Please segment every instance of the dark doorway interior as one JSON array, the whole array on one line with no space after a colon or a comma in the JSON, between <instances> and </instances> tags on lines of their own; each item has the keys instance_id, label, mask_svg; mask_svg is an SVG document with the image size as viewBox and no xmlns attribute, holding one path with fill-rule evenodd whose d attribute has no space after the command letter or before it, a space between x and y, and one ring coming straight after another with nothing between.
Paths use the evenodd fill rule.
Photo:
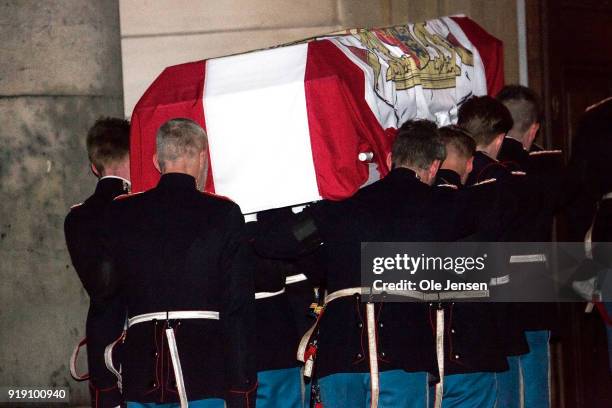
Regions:
<instances>
[{"instance_id":1,"label":"dark doorway interior","mask_svg":"<svg viewBox=\"0 0 612 408\"><path fill-rule=\"evenodd\" d=\"M571 154L572 141L578 120L587 107L606 97L612 96L612 0L526 0L527 36L529 85L542 96L544 103L544 122L539 141L546 147L563 149L566 160ZM553 346L553 407L580 408L612 407L612 375L608 367L607 346L603 322L596 312L585 314L585 303L559 305L562 327L560 340ZM564 229L560 224L558 240L581 241L586 231L569 236L563 233Z\"/></svg>"}]
</instances>

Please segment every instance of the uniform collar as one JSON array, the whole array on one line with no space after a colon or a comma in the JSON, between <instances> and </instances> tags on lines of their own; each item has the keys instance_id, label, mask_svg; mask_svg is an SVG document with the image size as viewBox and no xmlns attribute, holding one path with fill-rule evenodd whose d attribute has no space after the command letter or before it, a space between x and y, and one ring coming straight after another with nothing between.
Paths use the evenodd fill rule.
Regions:
<instances>
[{"instance_id":1,"label":"uniform collar","mask_svg":"<svg viewBox=\"0 0 612 408\"><path fill-rule=\"evenodd\" d=\"M114 176L106 176L101 178L100 178L97 184L95 194L96 195L114 198L120 195L129 193L130 191L131 185L129 181L120 177Z\"/></svg>"},{"instance_id":2,"label":"uniform collar","mask_svg":"<svg viewBox=\"0 0 612 408\"><path fill-rule=\"evenodd\" d=\"M500 162L498 160L493 158L484 152L482 151L476 151L474 155L474 162L490 163Z\"/></svg>"},{"instance_id":3,"label":"uniform collar","mask_svg":"<svg viewBox=\"0 0 612 408\"><path fill-rule=\"evenodd\" d=\"M387 177L391 176L392 178L403 179L411 179L420 181L420 179L417 174L413 170L403 167L397 167L393 169L392 169L388 175Z\"/></svg>"},{"instance_id":4,"label":"uniform collar","mask_svg":"<svg viewBox=\"0 0 612 408\"><path fill-rule=\"evenodd\" d=\"M400 167L392 169L388 175L384 178L385 184L391 183L391 184L396 186L401 189L408 189L424 187L429 187L426 183L422 182L416 173L412 170L407 168Z\"/></svg>"},{"instance_id":5,"label":"uniform collar","mask_svg":"<svg viewBox=\"0 0 612 408\"><path fill-rule=\"evenodd\" d=\"M177 189L196 190L196 181L194 177L190 175L183 173L167 173L162 175L160 179L158 184L158 188L165 189Z\"/></svg>"},{"instance_id":6,"label":"uniform collar","mask_svg":"<svg viewBox=\"0 0 612 408\"><path fill-rule=\"evenodd\" d=\"M541 146L535 143L532 143L531 148L530 147L529 152L541 151L545 149Z\"/></svg>"},{"instance_id":7,"label":"uniform collar","mask_svg":"<svg viewBox=\"0 0 612 408\"><path fill-rule=\"evenodd\" d=\"M526 150L522 142L512 137L508 136L506 136L503 141L502 145L503 147L503 144L507 144L516 146L517 148L520 147L521 149L526 151Z\"/></svg>"},{"instance_id":8,"label":"uniform collar","mask_svg":"<svg viewBox=\"0 0 612 408\"><path fill-rule=\"evenodd\" d=\"M456 186L458 188L462 187L461 179L460 175L456 172L452 170L448 169L440 169L437 174L436 181L436 185L443 184L448 184Z\"/></svg>"},{"instance_id":9,"label":"uniform collar","mask_svg":"<svg viewBox=\"0 0 612 408\"><path fill-rule=\"evenodd\" d=\"M119 176L112 175L108 175L100 178L99 180L112 179L116 179L121 180L126 187L127 189L131 190L131 182L128 180Z\"/></svg>"}]
</instances>

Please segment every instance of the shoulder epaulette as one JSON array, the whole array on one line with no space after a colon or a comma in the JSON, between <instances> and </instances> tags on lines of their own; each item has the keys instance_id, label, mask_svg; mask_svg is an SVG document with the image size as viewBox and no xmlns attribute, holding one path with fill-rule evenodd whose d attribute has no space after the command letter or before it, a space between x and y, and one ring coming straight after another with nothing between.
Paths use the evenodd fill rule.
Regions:
<instances>
[{"instance_id":1,"label":"shoulder epaulette","mask_svg":"<svg viewBox=\"0 0 612 408\"><path fill-rule=\"evenodd\" d=\"M456 185L452 184L438 184L440 185L436 185L436 187L444 187L454 189L458 189L458 187Z\"/></svg>"},{"instance_id":2,"label":"shoulder epaulette","mask_svg":"<svg viewBox=\"0 0 612 408\"><path fill-rule=\"evenodd\" d=\"M496 160L490 163L489 163L482 168L479 173L477 178L479 178L483 176L486 172L493 168L500 168L504 170L504 171L508 171L508 167L501 162L500 162L495 159L493 160Z\"/></svg>"},{"instance_id":3,"label":"shoulder epaulette","mask_svg":"<svg viewBox=\"0 0 612 408\"><path fill-rule=\"evenodd\" d=\"M137 193L133 193L123 194L118 196L114 198L114 201L117 201L127 199L143 193L144 192L135 192Z\"/></svg>"},{"instance_id":4,"label":"shoulder epaulette","mask_svg":"<svg viewBox=\"0 0 612 408\"><path fill-rule=\"evenodd\" d=\"M585 109L585 112L587 112L611 100L612 100L612 97L608 97L604 99L592 105L591 105Z\"/></svg>"},{"instance_id":5,"label":"shoulder epaulette","mask_svg":"<svg viewBox=\"0 0 612 408\"><path fill-rule=\"evenodd\" d=\"M83 205L83 202L75 204L70 207L71 210L75 208L79 207Z\"/></svg>"},{"instance_id":6,"label":"shoulder epaulette","mask_svg":"<svg viewBox=\"0 0 612 408\"><path fill-rule=\"evenodd\" d=\"M562 152L562 150L542 150L538 151L534 151L530 152L529 153L530 156L534 156L550 154L561 154Z\"/></svg>"},{"instance_id":7,"label":"shoulder epaulette","mask_svg":"<svg viewBox=\"0 0 612 408\"><path fill-rule=\"evenodd\" d=\"M527 173L523 171L512 171L511 173L512 175L525 176Z\"/></svg>"},{"instance_id":8,"label":"shoulder epaulette","mask_svg":"<svg viewBox=\"0 0 612 408\"><path fill-rule=\"evenodd\" d=\"M497 181L497 179L495 178L490 178L485 180L484 180L480 182L473 184L469 187L472 187L487 184L492 183Z\"/></svg>"},{"instance_id":9,"label":"shoulder epaulette","mask_svg":"<svg viewBox=\"0 0 612 408\"><path fill-rule=\"evenodd\" d=\"M225 196L210 192L203 191L202 193L209 196L231 202L233 203L234 201L229 198L230 197Z\"/></svg>"}]
</instances>

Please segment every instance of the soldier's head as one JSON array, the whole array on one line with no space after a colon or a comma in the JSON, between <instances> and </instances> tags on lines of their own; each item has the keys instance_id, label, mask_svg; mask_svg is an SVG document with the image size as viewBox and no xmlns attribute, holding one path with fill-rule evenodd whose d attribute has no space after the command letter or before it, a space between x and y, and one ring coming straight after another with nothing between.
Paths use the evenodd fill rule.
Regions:
<instances>
[{"instance_id":1,"label":"soldier's head","mask_svg":"<svg viewBox=\"0 0 612 408\"><path fill-rule=\"evenodd\" d=\"M193 176L196 180L199 190L203 187L206 180L208 165L208 145L207 136L204 130L195 122L189 119L181 118L176 118L168 121L161 126L157 132L156 139L156 145L157 151L153 158L155 167L163 174L170 173L183 173Z\"/></svg>"},{"instance_id":2,"label":"soldier's head","mask_svg":"<svg viewBox=\"0 0 612 408\"><path fill-rule=\"evenodd\" d=\"M540 108L539 99L533 90L520 85L508 85L501 90L496 97L499 101L503 103L509 111L512 117L514 123L512 128L508 133L509 136L521 142L525 149L529 150L535 138L540 127Z\"/></svg>"},{"instance_id":3,"label":"soldier's head","mask_svg":"<svg viewBox=\"0 0 612 408\"><path fill-rule=\"evenodd\" d=\"M407 168L413 170L418 176L421 181L430 185L434 182L437 171L446 154L444 145L441 140L437 127L434 123L428 120L412 120L403 124L399 130L393 145L391 154L387 157L387 165L392 168Z\"/></svg>"},{"instance_id":4,"label":"soldier's head","mask_svg":"<svg viewBox=\"0 0 612 408\"><path fill-rule=\"evenodd\" d=\"M469 133L474 139L476 143L478 151L483 151L491 157L496 158L501 147L504 137L514 124L510 113L506 107L500 102L489 96L471 97L459 108L458 117L458 125Z\"/></svg>"},{"instance_id":5,"label":"soldier's head","mask_svg":"<svg viewBox=\"0 0 612 408\"><path fill-rule=\"evenodd\" d=\"M86 142L87 149L92 171L97 177L112 176L118 176L128 180L130 179L129 164L129 142L130 126L129 122L123 119L107 117L98 119L88 131Z\"/></svg>"},{"instance_id":6,"label":"soldier's head","mask_svg":"<svg viewBox=\"0 0 612 408\"><path fill-rule=\"evenodd\" d=\"M455 125L439 128L440 137L446 148L446 159L441 163L441 168L451 170L459 174L462 184L465 184L467 178L473 167L473 158L476 148L476 144L474 140L466 131Z\"/></svg>"}]
</instances>

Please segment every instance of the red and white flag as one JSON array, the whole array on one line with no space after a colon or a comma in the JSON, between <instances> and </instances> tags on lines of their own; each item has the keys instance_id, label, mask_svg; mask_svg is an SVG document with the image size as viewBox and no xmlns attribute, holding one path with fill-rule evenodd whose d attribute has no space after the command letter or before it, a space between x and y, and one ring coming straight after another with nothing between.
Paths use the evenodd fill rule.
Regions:
<instances>
[{"instance_id":1,"label":"red and white flag","mask_svg":"<svg viewBox=\"0 0 612 408\"><path fill-rule=\"evenodd\" d=\"M465 17L446 17L421 23L371 30L355 30L302 43L169 67L152 84L135 107L132 117L131 144L131 174L134 192L155 187L159 176L152 163L157 128L167 120L180 117L193 119L206 129L209 140L211 167L206 189L226 196L238 203L245 214L268 209L301 204L326 198L335 200L349 197L369 179L369 165L358 160L359 153L372 152L379 174L383 176L388 172L385 162L397 128L408 119L428 118L443 126L456 120L457 106L471 95L493 93L503 84L500 42Z\"/></svg>"}]
</instances>

